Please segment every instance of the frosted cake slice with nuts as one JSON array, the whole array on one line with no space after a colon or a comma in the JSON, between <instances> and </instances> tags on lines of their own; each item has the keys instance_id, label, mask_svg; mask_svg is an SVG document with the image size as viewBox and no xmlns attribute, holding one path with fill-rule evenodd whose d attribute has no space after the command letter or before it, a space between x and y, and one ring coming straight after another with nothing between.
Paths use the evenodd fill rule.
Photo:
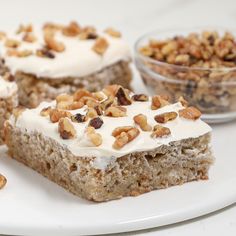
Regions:
<instances>
[{"instance_id":1,"label":"frosted cake slice with nuts","mask_svg":"<svg viewBox=\"0 0 236 236\"><path fill-rule=\"evenodd\" d=\"M120 198L126 196L134 196L157 189L165 188L195 180L208 179L208 169L213 162L213 158L209 147L211 128L200 119L201 113L195 107L187 107L187 102L182 98L176 103L170 104L167 96L161 95L150 97L144 94L134 94L118 85L106 86L102 91L91 93L84 89L77 90L73 95L61 94L52 102L44 102L34 109L17 109L5 127L6 141L10 155L15 159L25 164L71 192L86 199L100 202ZM22 145L28 148L22 149Z\"/></svg>"}]
</instances>

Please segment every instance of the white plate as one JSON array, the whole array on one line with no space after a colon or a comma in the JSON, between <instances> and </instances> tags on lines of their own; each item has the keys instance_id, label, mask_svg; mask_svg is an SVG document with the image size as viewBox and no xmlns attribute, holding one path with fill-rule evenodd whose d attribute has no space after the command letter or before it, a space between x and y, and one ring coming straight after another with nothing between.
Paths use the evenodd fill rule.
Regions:
<instances>
[{"instance_id":1,"label":"white plate","mask_svg":"<svg viewBox=\"0 0 236 236\"><path fill-rule=\"evenodd\" d=\"M163 190L155 191L136 197L130 197L115 201L96 204L81 199L74 196L50 181L6 156L5 152L6 148L2 146L0 153L0 172L7 176L8 180L8 184L4 189L0 191L0 234L35 235L63 235L96 234L122 232L147 228L169 224L193 218L219 209L236 202L236 153L235 149L236 137L236 123L222 125L218 125L214 127L213 138L213 145L216 158L216 164L211 168L209 181L202 181L189 183L184 185Z\"/></svg>"}]
</instances>

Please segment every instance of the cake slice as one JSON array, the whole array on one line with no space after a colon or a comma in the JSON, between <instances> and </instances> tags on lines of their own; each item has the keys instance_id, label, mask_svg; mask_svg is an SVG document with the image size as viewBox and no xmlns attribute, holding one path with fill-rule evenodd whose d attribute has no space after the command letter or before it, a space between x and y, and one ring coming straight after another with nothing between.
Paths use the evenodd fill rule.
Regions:
<instances>
[{"instance_id":1,"label":"cake slice","mask_svg":"<svg viewBox=\"0 0 236 236\"><path fill-rule=\"evenodd\" d=\"M129 65L131 58L130 50L118 31L110 28L100 32L93 27L89 26L81 27L77 22L72 22L68 25L63 25L47 23L41 28L30 25L26 26L21 25L17 31L13 33L0 33L0 49L3 62L0 66L0 71L9 71L11 75L15 80L19 89L19 98L20 104L32 108L37 106L42 101L55 99L58 94L75 92L79 88L85 88L91 91L101 90L104 86L116 83L126 87L130 87L131 77L131 72Z\"/></svg>"},{"instance_id":2,"label":"cake slice","mask_svg":"<svg viewBox=\"0 0 236 236\"><path fill-rule=\"evenodd\" d=\"M91 93L83 89L77 91L73 96L65 94L57 96L56 101L42 103L35 109L18 110L5 125L6 142L11 157L37 171L76 195L84 198L98 202L121 198L125 196L134 196L157 189L161 189L195 180L208 180L208 170L213 161L210 145L211 128L199 118L201 114L195 107L186 107L186 102L182 99L174 104L169 104L167 96L157 96L149 97L143 94L132 94L129 90L117 85L107 86L102 92Z\"/></svg>"},{"instance_id":3,"label":"cake slice","mask_svg":"<svg viewBox=\"0 0 236 236\"><path fill-rule=\"evenodd\" d=\"M15 108L18 104L17 90L17 86L16 83L7 81L2 77L0 75L0 145L3 144L4 124L5 121L9 118L11 113L12 113L14 106Z\"/></svg>"}]
</instances>

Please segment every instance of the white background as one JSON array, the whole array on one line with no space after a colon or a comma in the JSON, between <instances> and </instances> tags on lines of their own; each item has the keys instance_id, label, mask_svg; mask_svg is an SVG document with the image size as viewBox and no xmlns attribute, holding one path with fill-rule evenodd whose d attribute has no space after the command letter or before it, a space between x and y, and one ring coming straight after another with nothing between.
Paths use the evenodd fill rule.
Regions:
<instances>
[{"instance_id":1,"label":"white background","mask_svg":"<svg viewBox=\"0 0 236 236\"><path fill-rule=\"evenodd\" d=\"M22 22L26 22L39 23L47 21L66 22L75 19L82 24L88 24L95 25L99 28L110 26L121 30L128 41L131 48L139 36L148 31L159 28L170 28L188 26L201 26L205 25L216 26L223 26L236 28L236 0L151 0L83 0L64 0L40 0L36 1L32 0L0 0L0 29L12 28ZM180 236L199 235L236 235L236 204L226 209L213 214L183 223L135 233L141 235L157 235L161 236L170 235ZM137 85L139 78L136 73L134 84L136 91L141 91L145 89ZM133 235L134 233L130 233L126 235Z\"/></svg>"}]
</instances>

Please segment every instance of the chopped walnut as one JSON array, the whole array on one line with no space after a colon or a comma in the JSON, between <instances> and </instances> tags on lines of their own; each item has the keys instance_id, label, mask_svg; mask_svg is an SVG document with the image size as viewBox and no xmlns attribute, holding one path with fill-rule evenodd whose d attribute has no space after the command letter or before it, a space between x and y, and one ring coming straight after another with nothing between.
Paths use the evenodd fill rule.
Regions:
<instances>
[{"instance_id":1,"label":"chopped walnut","mask_svg":"<svg viewBox=\"0 0 236 236\"><path fill-rule=\"evenodd\" d=\"M55 55L52 51L51 52L49 48L45 47L41 49L38 49L36 52L36 54L39 58L40 57L52 59L56 58L55 57Z\"/></svg>"},{"instance_id":2,"label":"chopped walnut","mask_svg":"<svg viewBox=\"0 0 236 236\"><path fill-rule=\"evenodd\" d=\"M113 105L116 106L117 104L117 99L113 99L115 98L111 96L109 96L106 100L101 103L102 109L105 110L109 107Z\"/></svg>"},{"instance_id":3,"label":"chopped walnut","mask_svg":"<svg viewBox=\"0 0 236 236\"><path fill-rule=\"evenodd\" d=\"M33 31L33 27L32 24L26 25L21 25L23 24L19 25L19 27L16 32L16 34L19 34L24 32L25 33L29 33Z\"/></svg>"},{"instance_id":4,"label":"chopped walnut","mask_svg":"<svg viewBox=\"0 0 236 236\"><path fill-rule=\"evenodd\" d=\"M185 100L183 96L181 96L181 98L180 96L178 100L182 105L184 107L188 107L188 101Z\"/></svg>"},{"instance_id":5,"label":"chopped walnut","mask_svg":"<svg viewBox=\"0 0 236 236\"><path fill-rule=\"evenodd\" d=\"M146 116L142 114L139 114L135 116L134 115L133 119L136 124L138 124L143 131L151 131L152 129L152 127L148 124L147 119L147 117Z\"/></svg>"},{"instance_id":6,"label":"chopped walnut","mask_svg":"<svg viewBox=\"0 0 236 236\"><path fill-rule=\"evenodd\" d=\"M23 57L27 57L32 55L34 53L30 50L21 50L21 51L14 49L9 49L8 51L7 49L7 54L8 56Z\"/></svg>"},{"instance_id":7,"label":"chopped walnut","mask_svg":"<svg viewBox=\"0 0 236 236\"><path fill-rule=\"evenodd\" d=\"M122 117L126 116L126 110L127 112L126 108L119 106L112 106L108 107L105 111L105 116L118 117Z\"/></svg>"},{"instance_id":8,"label":"chopped walnut","mask_svg":"<svg viewBox=\"0 0 236 236\"><path fill-rule=\"evenodd\" d=\"M108 97L104 94L104 93L100 91L101 92L96 92L92 93L92 94L96 100L101 101L102 101Z\"/></svg>"},{"instance_id":9,"label":"chopped walnut","mask_svg":"<svg viewBox=\"0 0 236 236\"><path fill-rule=\"evenodd\" d=\"M64 110L56 109L52 109L50 112L50 118L51 122L55 123L59 121L61 119L59 118L64 118L66 117L71 118L72 114L69 112Z\"/></svg>"},{"instance_id":10,"label":"chopped walnut","mask_svg":"<svg viewBox=\"0 0 236 236\"><path fill-rule=\"evenodd\" d=\"M85 89L80 89L76 91L73 96L74 101L80 101L81 98L86 97L93 97L92 93Z\"/></svg>"},{"instance_id":11,"label":"chopped walnut","mask_svg":"<svg viewBox=\"0 0 236 236\"><path fill-rule=\"evenodd\" d=\"M103 124L103 120L99 117L96 117L90 120L88 125L94 127L95 129L99 129Z\"/></svg>"},{"instance_id":12,"label":"chopped walnut","mask_svg":"<svg viewBox=\"0 0 236 236\"><path fill-rule=\"evenodd\" d=\"M113 130L112 134L116 139L114 143L113 144L113 148L116 149L120 149L128 143L135 139L139 134L141 132L135 127L129 126L125 126L123 127L118 127L114 130Z\"/></svg>"},{"instance_id":13,"label":"chopped walnut","mask_svg":"<svg viewBox=\"0 0 236 236\"><path fill-rule=\"evenodd\" d=\"M95 42L95 43L92 48L97 54L102 55L104 54L107 49L109 45L106 39L101 37L99 38L97 38Z\"/></svg>"},{"instance_id":14,"label":"chopped walnut","mask_svg":"<svg viewBox=\"0 0 236 236\"><path fill-rule=\"evenodd\" d=\"M132 99L135 101L145 102L149 100L148 96L144 94L136 94L132 96Z\"/></svg>"},{"instance_id":15,"label":"chopped walnut","mask_svg":"<svg viewBox=\"0 0 236 236\"><path fill-rule=\"evenodd\" d=\"M132 101L129 95L125 90L124 88L120 86L115 95L117 97L118 105L131 105L132 103Z\"/></svg>"},{"instance_id":16,"label":"chopped walnut","mask_svg":"<svg viewBox=\"0 0 236 236\"><path fill-rule=\"evenodd\" d=\"M79 38L82 40L92 39L96 39L97 37L96 29L94 27L90 26L83 28L80 34L79 33Z\"/></svg>"},{"instance_id":17,"label":"chopped walnut","mask_svg":"<svg viewBox=\"0 0 236 236\"><path fill-rule=\"evenodd\" d=\"M7 179L5 178L6 177L1 174L0 175L0 189L3 189L5 186L7 182Z\"/></svg>"},{"instance_id":18,"label":"chopped walnut","mask_svg":"<svg viewBox=\"0 0 236 236\"><path fill-rule=\"evenodd\" d=\"M153 129L153 131L151 135L151 137L155 138L160 137L160 138L163 137L169 136L171 133L170 129L166 127L164 127L160 125L155 125Z\"/></svg>"},{"instance_id":19,"label":"chopped walnut","mask_svg":"<svg viewBox=\"0 0 236 236\"><path fill-rule=\"evenodd\" d=\"M156 115L154 118L156 122L161 123L165 123L169 121L171 121L177 118L178 114L175 112L165 112L167 113L163 113L159 115Z\"/></svg>"},{"instance_id":20,"label":"chopped walnut","mask_svg":"<svg viewBox=\"0 0 236 236\"><path fill-rule=\"evenodd\" d=\"M96 109L92 107L88 107L86 115L87 118L94 118L98 116L98 114L96 110L94 110Z\"/></svg>"},{"instance_id":21,"label":"chopped walnut","mask_svg":"<svg viewBox=\"0 0 236 236\"><path fill-rule=\"evenodd\" d=\"M44 40L47 47L52 50L58 52L63 52L65 49L65 45L61 42L60 42L55 39L54 32L49 30L45 30L44 35Z\"/></svg>"},{"instance_id":22,"label":"chopped walnut","mask_svg":"<svg viewBox=\"0 0 236 236\"><path fill-rule=\"evenodd\" d=\"M62 30L63 26L62 25L49 22L45 24L44 23L43 30L45 31L49 30L50 31L57 31Z\"/></svg>"},{"instance_id":23,"label":"chopped walnut","mask_svg":"<svg viewBox=\"0 0 236 236\"><path fill-rule=\"evenodd\" d=\"M152 110L156 110L167 105L169 105L169 104L168 100L164 99L167 97L156 95L152 97L152 101L151 108Z\"/></svg>"},{"instance_id":24,"label":"chopped walnut","mask_svg":"<svg viewBox=\"0 0 236 236\"><path fill-rule=\"evenodd\" d=\"M115 30L116 29L111 28L107 28L105 31L106 33L113 37L120 38L121 37L121 33L120 32Z\"/></svg>"},{"instance_id":25,"label":"chopped walnut","mask_svg":"<svg viewBox=\"0 0 236 236\"><path fill-rule=\"evenodd\" d=\"M43 108L40 113L41 116L49 116L50 113L52 109L49 105L49 107Z\"/></svg>"},{"instance_id":26,"label":"chopped walnut","mask_svg":"<svg viewBox=\"0 0 236 236\"><path fill-rule=\"evenodd\" d=\"M71 119L73 122L82 123L86 121L87 121L87 117L86 116L79 113L76 114L71 116Z\"/></svg>"},{"instance_id":27,"label":"chopped walnut","mask_svg":"<svg viewBox=\"0 0 236 236\"><path fill-rule=\"evenodd\" d=\"M84 105L83 103L79 101L80 102L74 101L60 101L62 102L58 102L56 106L56 108L60 109L69 110L74 110L82 108Z\"/></svg>"},{"instance_id":28,"label":"chopped walnut","mask_svg":"<svg viewBox=\"0 0 236 236\"><path fill-rule=\"evenodd\" d=\"M26 42L31 43L35 42L37 40L36 36L32 33L25 33L22 39L22 40Z\"/></svg>"},{"instance_id":29,"label":"chopped walnut","mask_svg":"<svg viewBox=\"0 0 236 236\"><path fill-rule=\"evenodd\" d=\"M5 42L5 46L11 48L16 48L20 46L21 42L17 40L13 39L7 39Z\"/></svg>"},{"instance_id":30,"label":"chopped walnut","mask_svg":"<svg viewBox=\"0 0 236 236\"><path fill-rule=\"evenodd\" d=\"M73 102L74 98L73 100L73 96L66 94L61 94L56 97L56 102L58 103L62 101Z\"/></svg>"},{"instance_id":31,"label":"chopped walnut","mask_svg":"<svg viewBox=\"0 0 236 236\"><path fill-rule=\"evenodd\" d=\"M62 28L62 32L65 36L74 37L80 34L81 30L81 28L78 24L77 22L73 21L67 26Z\"/></svg>"},{"instance_id":32,"label":"chopped walnut","mask_svg":"<svg viewBox=\"0 0 236 236\"><path fill-rule=\"evenodd\" d=\"M91 126L88 126L86 129L86 133L91 142L96 146L100 146L102 143L102 136L98 133L95 132L95 128Z\"/></svg>"},{"instance_id":33,"label":"chopped walnut","mask_svg":"<svg viewBox=\"0 0 236 236\"><path fill-rule=\"evenodd\" d=\"M200 118L201 114L201 113L197 108L193 107L189 107L181 110L179 110L179 116L182 117L187 118L185 119L195 120Z\"/></svg>"},{"instance_id":34,"label":"chopped walnut","mask_svg":"<svg viewBox=\"0 0 236 236\"><path fill-rule=\"evenodd\" d=\"M76 134L76 131L73 125L68 118L60 118L58 125L58 129L60 136L64 139L71 139L75 138Z\"/></svg>"}]
</instances>

